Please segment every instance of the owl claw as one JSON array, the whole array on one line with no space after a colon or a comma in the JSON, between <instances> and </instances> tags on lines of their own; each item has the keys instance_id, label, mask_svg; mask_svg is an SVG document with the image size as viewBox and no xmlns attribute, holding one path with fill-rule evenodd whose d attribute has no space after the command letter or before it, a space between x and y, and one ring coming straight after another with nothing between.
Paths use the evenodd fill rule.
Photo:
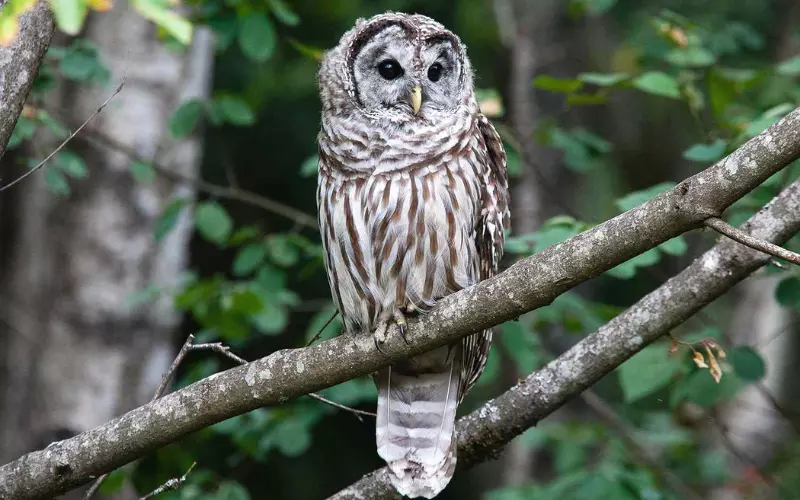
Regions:
<instances>
[{"instance_id":1,"label":"owl claw","mask_svg":"<svg viewBox=\"0 0 800 500\"><path fill-rule=\"evenodd\" d=\"M406 335L407 331L407 323L404 314L400 310L396 310L394 314L394 318L395 322L398 326L400 335L406 345L410 345L408 339Z\"/></svg>"}]
</instances>

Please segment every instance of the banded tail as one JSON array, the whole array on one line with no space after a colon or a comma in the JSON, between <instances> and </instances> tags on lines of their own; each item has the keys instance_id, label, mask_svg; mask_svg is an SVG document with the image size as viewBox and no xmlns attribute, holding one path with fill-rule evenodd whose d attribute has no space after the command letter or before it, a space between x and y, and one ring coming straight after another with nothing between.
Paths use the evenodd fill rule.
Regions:
<instances>
[{"instance_id":1,"label":"banded tail","mask_svg":"<svg viewBox=\"0 0 800 500\"><path fill-rule=\"evenodd\" d=\"M441 348L405 361L399 362L378 372L375 379L378 390L376 437L378 453L389 465L391 483L400 494L413 498L418 497L433 498L446 487L453 475L456 463L455 415L460 396L459 391L462 368L462 347L460 343L455 346Z\"/></svg>"}]
</instances>

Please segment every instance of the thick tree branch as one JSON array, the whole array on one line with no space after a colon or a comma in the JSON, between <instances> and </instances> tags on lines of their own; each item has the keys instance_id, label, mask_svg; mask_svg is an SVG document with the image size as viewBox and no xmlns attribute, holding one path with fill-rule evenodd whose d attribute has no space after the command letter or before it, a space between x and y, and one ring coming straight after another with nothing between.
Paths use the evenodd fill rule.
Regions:
<instances>
[{"instance_id":1,"label":"thick tree branch","mask_svg":"<svg viewBox=\"0 0 800 500\"><path fill-rule=\"evenodd\" d=\"M800 156L800 109L796 110L723 160L646 203L559 244L518 262L500 275L445 298L431 312L409 321L410 344L404 342L394 327L381 353L375 349L371 335L341 336L308 348L278 351L272 355L207 378L132 411L108 423L47 447L0 467L0 499L49 498L84 483L198 429L262 406L277 404L370 373L397 360L425 352L547 304L566 291L667 240L702 225L707 218L719 216L728 206ZM486 425L490 426L490 435L505 441L604 374L653 339L646 336L663 326L655 312L664 307L664 296L634 319L637 325L620 325L620 320L610 322L607 329L582 342L550 366L527 379L532 385L498 398L485 408L485 419L475 414L462 420L460 430L466 444L462 462L468 463L480 455ZM690 294L688 305L669 297L669 308L699 310L710 291L693 281L679 291ZM710 260L706 266L716 273L736 273ZM672 326L687 316L660 318ZM509 425L498 429L496 425L508 413ZM750 250L735 243L740 258ZM604 352L603 347L611 342L617 349ZM527 397L535 398L532 406Z\"/></svg>"},{"instance_id":2,"label":"thick tree branch","mask_svg":"<svg viewBox=\"0 0 800 500\"><path fill-rule=\"evenodd\" d=\"M0 47L0 159L2 159L13 130L27 98L53 33L54 25L48 1L40 0L32 9L21 16L19 32L11 47Z\"/></svg>"},{"instance_id":3,"label":"thick tree branch","mask_svg":"<svg viewBox=\"0 0 800 500\"><path fill-rule=\"evenodd\" d=\"M712 248L682 272L668 281L546 366L500 396L458 421L458 467L467 467L491 458L507 443L603 377L647 345L683 322L769 261L769 256L740 245L734 241L726 240ZM767 206L744 225L743 229L755 237L780 243L785 241L800 230L800 181L796 181ZM384 467L367 475L330 498L336 500L397 498Z\"/></svg>"},{"instance_id":4,"label":"thick tree branch","mask_svg":"<svg viewBox=\"0 0 800 500\"><path fill-rule=\"evenodd\" d=\"M755 249L795 264L800 265L800 254L790 251L779 246L752 236L732 226L723 220L718 218L710 218L705 221L705 225L726 236L740 243Z\"/></svg>"}]
</instances>

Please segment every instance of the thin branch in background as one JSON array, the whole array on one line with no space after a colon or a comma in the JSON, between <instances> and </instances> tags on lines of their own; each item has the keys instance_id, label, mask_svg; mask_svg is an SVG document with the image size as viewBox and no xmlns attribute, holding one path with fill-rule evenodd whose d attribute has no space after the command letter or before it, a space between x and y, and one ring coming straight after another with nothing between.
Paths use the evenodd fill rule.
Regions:
<instances>
[{"instance_id":1,"label":"thin branch in background","mask_svg":"<svg viewBox=\"0 0 800 500\"><path fill-rule=\"evenodd\" d=\"M316 335L304 346L308 347L319 339L326 328L331 324L338 314L339 312L337 309L320 329Z\"/></svg>"},{"instance_id":2,"label":"thin branch in background","mask_svg":"<svg viewBox=\"0 0 800 500\"><path fill-rule=\"evenodd\" d=\"M213 343L195 344L189 347L191 351L199 350L209 350L218 353L231 359L238 364L242 365L248 362L242 358L231 352L229 348L220 342L215 342Z\"/></svg>"},{"instance_id":3,"label":"thin branch in background","mask_svg":"<svg viewBox=\"0 0 800 500\"><path fill-rule=\"evenodd\" d=\"M634 432L622 418L606 403L592 391L588 390L580 394L581 398L600 419L613 429L626 445L632 455L639 461L654 471L664 482L671 489L685 500L702 500L701 496L686 484L682 479L653 456L646 446L640 443Z\"/></svg>"},{"instance_id":4,"label":"thin branch in background","mask_svg":"<svg viewBox=\"0 0 800 500\"><path fill-rule=\"evenodd\" d=\"M128 75L124 74L120 83L112 94L77 128L45 158L41 162L31 169L4 186L0 187L0 192L4 191L15 185L39 170L51 159L59 152L99 114L103 111L103 109L122 91Z\"/></svg>"},{"instance_id":5,"label":"thin branch in background","mask_svg":"<svg viewBox=\"0 0 800 500\"><path fill-rule=\"evenodd\" d=\"M130 147L96 129L92 128L87 131L87 139L97 144L102 145L123 154L133 161L138 161L150 165L157 174L173 182L182 182L190 184L199 191L218 198L231 200L259 208L266 211L293 220L297 226L313 229L318 228L316 218L302 211L252 192L240 188L235 185L226 187L174 171L143 157Z\"/></svg>"},{"instance_id":6,"label":"thin branch in background","mask_svg":"<svg viewBox=\"0 0 800 500\"><path fill-rule=\"evenodd\" d=\"M758 238L752 236L743 231L732 226L723 220L712 216L703 223L708 227L742 244L754 249L782 259L795 264L800 265L800 254L791 251Z\"/></svg>"},{"instance_id":7,"label":"thin branch in background","mask_svg":"<svg viewBox=\"0 0 800 500\"><path fill-rule=\"evenodd\" d=\"M196 465L195 461L182 476L178 478L172 478L145 496L140 498L140 500L147 500L167 491L171 491L178 490L183 484Z\"/></svg>"}]
</instances>

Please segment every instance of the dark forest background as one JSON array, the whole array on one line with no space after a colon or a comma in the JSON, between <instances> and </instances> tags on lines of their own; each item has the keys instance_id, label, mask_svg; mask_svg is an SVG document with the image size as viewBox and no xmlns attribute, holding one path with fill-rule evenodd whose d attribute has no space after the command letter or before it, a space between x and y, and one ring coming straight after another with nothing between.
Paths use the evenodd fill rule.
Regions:
<instances>
[{"instance_id":1,"label":"dark forest background","mask_svg":"<svg viewBox=\"0 0 800 500\"><path fill-rule=\"evenodd\" d=\"M800 3L786 0L491 0L417 1L193 0L176 8L159 0L94 1L57 6L58 31L0 168L1 178L10 179L36 164L96 109L126 75L124 90L46 168L0 196L0 463L97 425L148 400L188 333L199 342L221 342L248 361L311 340L333 313L315 225L316 143L320 109L315 78L319 56L360 18L389 10L424 13L461 36L475 67L482 109L497 125L509 152L513 232L507 244L507 264L637 205L719 159L797 106L800 95ZM779 263L760 272L672 333L684 343L670 356L670 339L647 348L586 393L512 442L500 457L458 474L441 498L653 500L680 498L664 475L713 500L800 498L799 342L800 272ZM260 409L200 431L112 474L96 497L138 498L197 463L180 491L162 494L163 499L325 498L382 465L375 451L374 423L308 397L277 407ZM708 231L695 231L643 254L499 330L487 371L462 407L464 414L548 361L687 265L718 238ZM796 164L764 184L725 213L730 224L739 225L800 174ZM176 374L179 387L234 365L216 352L191 353ZM366 377L323 391L326 398L367 411L374 410L376 390ZM693 352L722 364L722 380L692 361ZM341 324L335 319L321 338L337 334ZM704 349L713 338L726 353Z\"/></svg>"}]
</instances>

